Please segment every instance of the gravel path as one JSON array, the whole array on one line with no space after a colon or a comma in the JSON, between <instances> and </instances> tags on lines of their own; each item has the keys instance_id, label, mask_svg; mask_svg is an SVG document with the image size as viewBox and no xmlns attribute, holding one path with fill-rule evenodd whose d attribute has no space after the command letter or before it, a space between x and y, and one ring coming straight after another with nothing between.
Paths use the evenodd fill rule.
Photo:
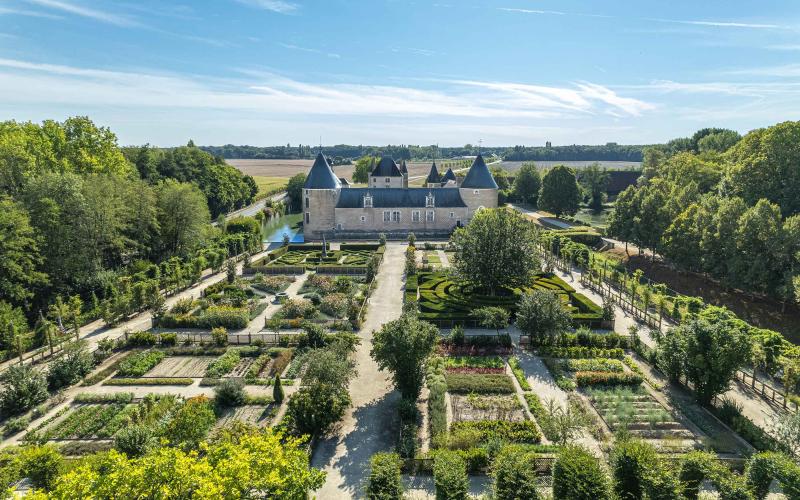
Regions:
<instances>
[{"instance_id":1,"label":"gravel path","mask_svg":"<svg viewBox=\"0 0 800 500\"><path fill-rule=\"evenodd\" d=\"M378 284L370 299L366 319L359 333L361 343L355 354L358 373L351 382L349 389L353 404L334 433L318 442L311 461L312 465L325 471L327 475L325 485L314 494L321 499L348 499L362 496L364 480L367 475L371 456L377 452L391 450L394 445L395 407L400 395L393 390L388 373L379 371L378 367L370 355L372 333L385 323L399 317L402 310L402 298L405 243L388 243L384 259L377 276Z\"/></svg>"}]
</instances>

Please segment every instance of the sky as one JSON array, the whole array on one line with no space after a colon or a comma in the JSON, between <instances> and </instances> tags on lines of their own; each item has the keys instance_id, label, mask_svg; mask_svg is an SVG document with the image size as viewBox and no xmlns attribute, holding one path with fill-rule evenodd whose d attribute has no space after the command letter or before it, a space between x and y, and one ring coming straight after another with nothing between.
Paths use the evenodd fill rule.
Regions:
<instances>
[{"instance_id":1,"label":"sky","mask_svg":"<svg viewBox=\"0 0 800 500\"><path fill-rule=\"evenodd\" d=\"M743 132L800 117L800 2L724 0L593 0L435 0L430 2L391 0L0 0L0 119L41 121L83 114L116 132L121 144L179 145L191 139L198 144L352 144L487 145L602 144L607 142L650 144L688 135L705 126L728 127Z\"/></svg>"}]
</instances>

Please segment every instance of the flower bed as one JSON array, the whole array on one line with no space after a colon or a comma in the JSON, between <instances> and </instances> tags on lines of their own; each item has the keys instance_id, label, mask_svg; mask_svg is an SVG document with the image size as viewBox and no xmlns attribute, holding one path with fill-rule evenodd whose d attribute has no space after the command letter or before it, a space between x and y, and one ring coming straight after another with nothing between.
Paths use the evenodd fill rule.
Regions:
<instances>
[{"instance_id":1,"label":"flower bed","mask_svg":"<svg viewBox=\"0 0 800 500\"><path fill-rule=\"evenodd\" d=\"M448 372L459 372L463 369L468 369L487 370L485 371L479 371L476 373L503 373L505 365L503 359L498 356L454 356L444 358L446 368Z\"/></svg>"},{"instance_id":2,"label":"flower bed","mask_svg":"<svg viewBox=\"0 0 800 500\"><path fill-rule=\"evenodd\" d=\"M623 359L624 353L623 349L619 348L604 348L579 346L567 347L561 347L543 346L536 349L537 353L541 356L557 358L587 359L592 358L600 358Z\"/></svg>"},{"instance_id":3,"label":"flower bed","mask_svg":"<svg viewBox=\"0 0 800 500\"><path fill-rule=\"evenodd\" d=\"M640 375L628 372L626 373L586 371L576 373L576 382L579 387L598 385L609 386L619 385L632 386L638 386L642 383L643 379Z\"/></svg>"},{"instance_id":4,"label":"flower bed","mask_svg":"<svg viewBox=\"0 0 800 500\"><path fill-rule=\"evenodd\" d=\"M500 439L507 442L516 443L524 443L535 444L541 442L541 434L535 423L529 420L512 422L499 420L484 420L480 421L468 421L454 422L450 428L451 432L470 430L477 431L477 438L479 442L485 442L491 439Z\"/></svg>"},{"instance_id":5,"label":"flower bed","mask_svg":"<svg viewBox=\"0 0 800 500\"><path fill-rule=\"evenodd\" d=\"M624 364L619 360L613 359L596 358L592 359L570 359L558 360L564 370L575 372L624 372Z\"/></svg>"},{"instance_id":6,"label":"flower bed","mask_svg":"<svg viewBox=\"0 0 800 500\"><path fill-rule=\"evenodd\" d=\"M526 414L516 395L480 395L472 393L468 395L451 394L450 398L452 418L454 422L465 421L497 420L512 421L526 421Z\"/></svg>"},{"instance_id":7,"label":"flower bed","mask_svg":"<svg viewBox=\"0 0 800 500\"><path fill-rule=\"evenodd\" d=\"M447 373L445 375L448 391L455 394L467 394L471 393L484 394L494 394L511 393L515 392L514 386L510 378L505 374L475 374Z\"/></svg>"}]
</instances>

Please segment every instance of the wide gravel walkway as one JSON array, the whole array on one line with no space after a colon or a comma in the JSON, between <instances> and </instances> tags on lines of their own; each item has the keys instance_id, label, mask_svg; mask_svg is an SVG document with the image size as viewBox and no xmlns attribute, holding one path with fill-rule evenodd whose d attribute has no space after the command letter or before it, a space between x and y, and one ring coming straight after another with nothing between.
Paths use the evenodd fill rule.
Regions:
<instances>
[{"instance_id":1,"label":"wide gravel walkway","mask_svg":"<svg viewBox=\"0 0 800 500\"><path fill-rule=\"evenodd\" d=\"M365 321L359 333L361 343L355 354L358 373L350 383L349 389L353 404L334 433L318 442L311 461L313 466L324 470L327 474L326 481L322 488L315 492L317 498L327 500L363 497L363 486L369 470L369 462L372 455L378 452L391 450L394 445L396 419L395 414L399 394L394 390L388 373L379 371L378 367L370 355L373 331L379 329L385 323L398 318L402 311L402 290L406 243L388 243L384 259L377 276L378 283L371 297Z\"/></svg>"}]
</instances>

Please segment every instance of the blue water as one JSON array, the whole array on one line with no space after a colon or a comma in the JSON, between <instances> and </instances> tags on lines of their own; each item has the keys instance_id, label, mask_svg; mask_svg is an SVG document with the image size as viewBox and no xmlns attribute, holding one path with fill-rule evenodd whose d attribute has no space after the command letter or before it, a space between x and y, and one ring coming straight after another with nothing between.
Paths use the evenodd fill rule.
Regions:
<instances>
[{"instance_id":1,"label":"blue water","mask_svg":"<svg viewBox=\"0 0 800 500\"><path fill-rule=\"evenodd\" d=\"M290 238L290 243L304 243L304 236L302 230L302 214L290 214L280 217L274 218L262 227L263 242L268 243L283 242L283 234L288 234Z\"/></svg>"}]
</instances>

